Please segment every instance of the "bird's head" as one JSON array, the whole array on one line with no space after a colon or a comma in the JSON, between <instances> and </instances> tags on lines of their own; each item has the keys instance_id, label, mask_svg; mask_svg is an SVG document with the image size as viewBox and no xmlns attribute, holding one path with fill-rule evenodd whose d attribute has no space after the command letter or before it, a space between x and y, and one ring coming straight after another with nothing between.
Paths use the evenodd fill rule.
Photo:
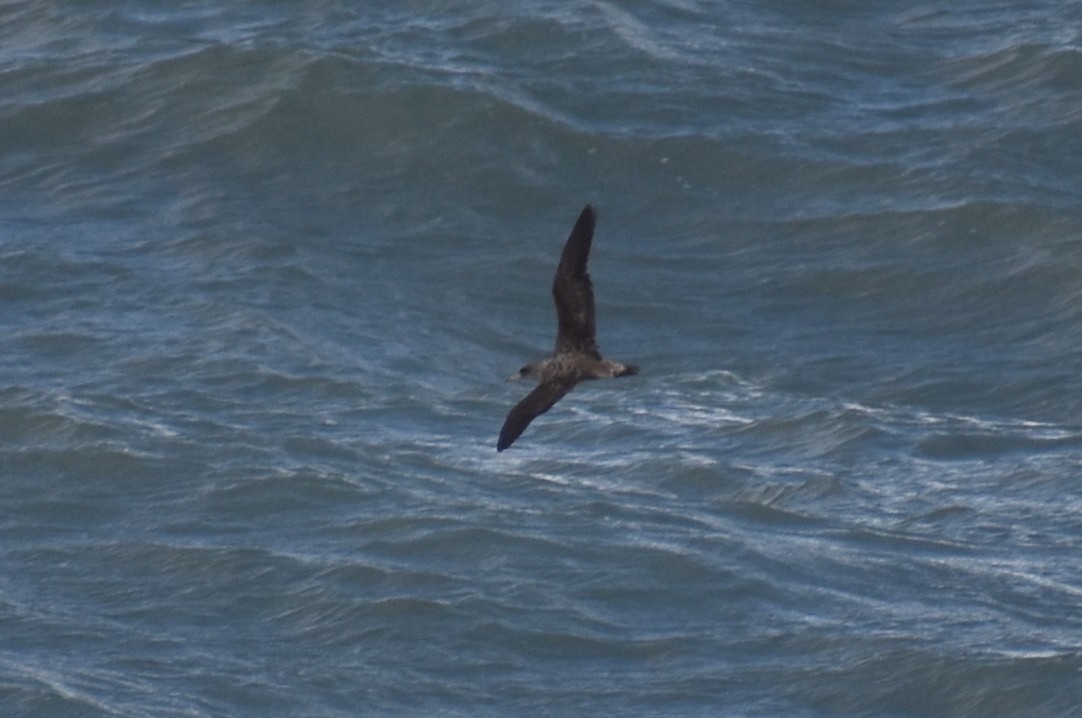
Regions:
<instances>
[{"instance_id":1,"label":"bird's head","mask_svg":"<svg viewBox=\"0 0 1082 718\"><path fill-rule=\"evenodd\" d=\"M535 364L527 364L522 367L516 372L508 377L506 381L516 381L524 378L536 376L538 371L538 366Z\"/></svg>"}]
</instances>

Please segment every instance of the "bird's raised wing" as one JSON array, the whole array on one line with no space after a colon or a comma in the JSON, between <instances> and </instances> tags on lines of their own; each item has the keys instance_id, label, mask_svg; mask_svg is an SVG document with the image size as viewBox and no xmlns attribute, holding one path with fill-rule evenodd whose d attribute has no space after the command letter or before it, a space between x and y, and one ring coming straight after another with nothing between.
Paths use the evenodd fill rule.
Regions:
<instances>
[{"instance_id":1,"label":"bird's raised wing","mask_svg":"<svg viewBox=\"0 0 1082 718\"><path fill-rule=\"evenodd\" d=\"M510 411L503 425L498 439L497 450L502 451L511 445L523 432L534 418L547 411L561 398L573 388L575 381L549 382L541 383L516 405Z\"/></svg>"},{"instance_id":2,"label":"bird's raised wing","mask_svg":"<svg viewBox=\"0 0 1082 718\"><path fill-rule=\"evenodd\" d=\"M565 244L555 276L552 289L557 312L558 326L555 348L555 353L578 352L600 356L596 343L595 306L591 280L587 271L587 266L597 214L589 203L581 212Z\"/></svg>"}]
</instances>

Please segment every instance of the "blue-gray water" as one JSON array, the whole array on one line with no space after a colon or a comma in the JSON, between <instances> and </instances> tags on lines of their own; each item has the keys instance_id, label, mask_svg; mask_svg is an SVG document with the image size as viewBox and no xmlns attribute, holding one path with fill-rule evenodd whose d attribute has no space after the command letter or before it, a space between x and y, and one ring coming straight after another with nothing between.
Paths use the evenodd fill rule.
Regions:
<instances>
[{"instance_id":1,"label":"blue-gray water","mask_svg":"<svg viewBox=\"0 0 1082 718\"><path fill-rule=\"evenodd\" d=\"M2 716L179 716L1079 716L1082 702L1082 15L1076 3L1019 0L904 3L872 0L560 2L196 2L16 0L0 3L0 708ZM563 239L587 200L600 210L592 263L602 351L643 368L640 376L579 387L500 455L494 444L506 411L530 388L502 378L550 349L556 323L548 288Z\"/></svg>"}]
</instances>

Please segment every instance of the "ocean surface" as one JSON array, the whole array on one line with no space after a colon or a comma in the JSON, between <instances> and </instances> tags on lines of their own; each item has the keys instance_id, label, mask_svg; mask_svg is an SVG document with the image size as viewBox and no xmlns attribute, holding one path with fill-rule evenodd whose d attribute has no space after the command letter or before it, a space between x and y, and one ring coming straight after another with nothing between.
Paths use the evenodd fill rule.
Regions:
<instances>
[{"instance_id":1,"label":"ocean surface","mask_svg":"<svg viewBox=\"0 0 1082 718\"><path fill-rule=\"evenodd\" d=\"M1065 717L1082 715L1082 5L1055 1L738 0L282 2L7 0L0 3L0 715L14 717L422 716ZM580 386L498 455L494 444L505 414L531 387L503 378L551 350L556 325L549 285L564 239L587 201L600 213L591 260L602 352L643 368L638 376Z\"/></svg>"}]
</instances>

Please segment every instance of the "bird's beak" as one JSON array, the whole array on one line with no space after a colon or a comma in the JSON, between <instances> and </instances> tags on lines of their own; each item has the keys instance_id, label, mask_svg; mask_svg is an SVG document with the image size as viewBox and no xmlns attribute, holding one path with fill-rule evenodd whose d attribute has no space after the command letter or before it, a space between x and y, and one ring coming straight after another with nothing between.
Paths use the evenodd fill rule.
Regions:
<instances>
[{"instance_id":1,"label":"bird's beak","mask_svg":"<svg viewBox=\"0 0 1082 718\"><path fill-rule=\"evenodd\" d=\"M517 372L504 379L508 382L521 380L523 378L523 374L521 372Z\"/></svg>"}]
</instances>

